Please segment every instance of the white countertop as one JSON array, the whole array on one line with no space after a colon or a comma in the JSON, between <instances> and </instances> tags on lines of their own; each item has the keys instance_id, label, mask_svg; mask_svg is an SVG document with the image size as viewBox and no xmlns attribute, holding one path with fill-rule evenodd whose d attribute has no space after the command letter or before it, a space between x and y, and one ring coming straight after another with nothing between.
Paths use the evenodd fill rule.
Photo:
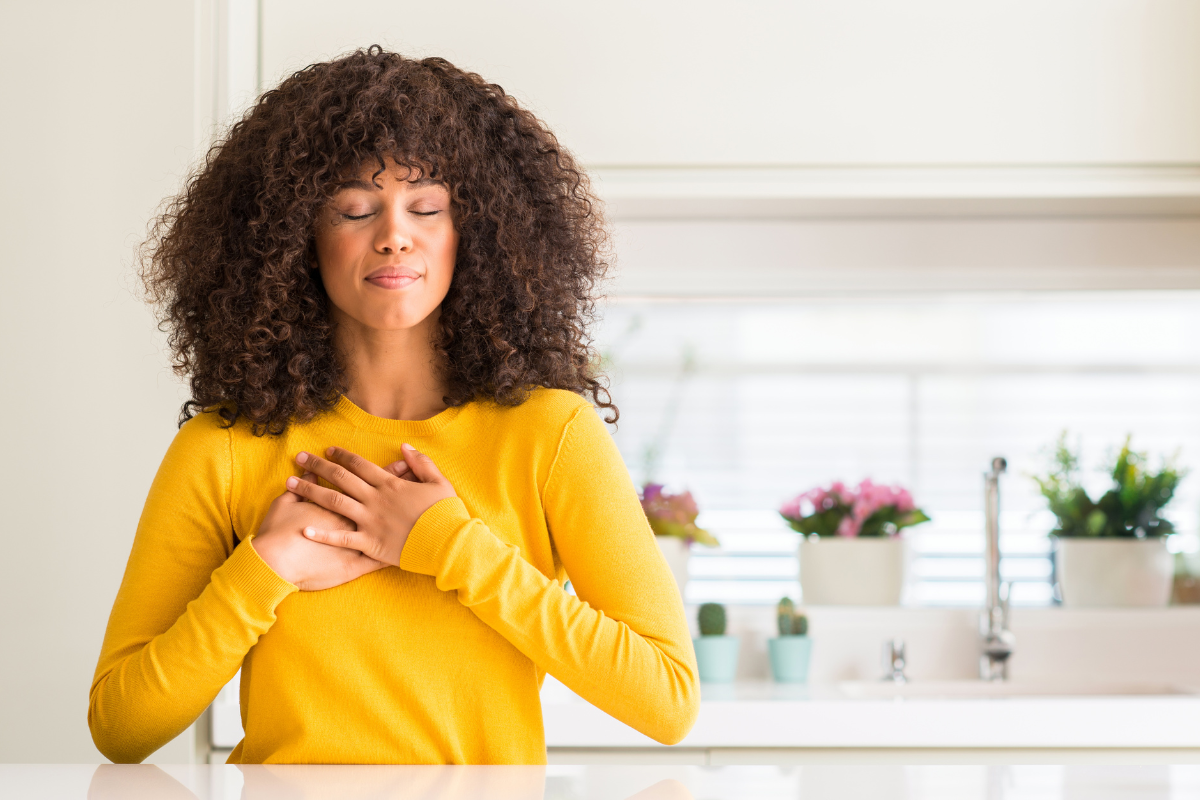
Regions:
<instances>
[{"instance_id":1,"label":"white countertop","mask_svg":"<svg viewBox=\"0 0 1200 800\"><path fill-rule=\"evenodd\" d=\"M909 684L903 697L879 696L879 689L864 683L813 685L755 681L730 684L703 684L700 714L690 734L674 748L919 748L942 749L983 748L1200 748L1200 692L1168 686L1134 687L1096 684L1104 693L1088 695L1079 685L1027 685L1033 691L1012 696L970 696L987 688L969 681ZM549 675L541 693L547 748L666 748L580 698ZM225 691L212 708L213 743L231 749L243 736L235 693Z\"/></svg>"},{"instance_id":2,"label":"white countertop","mask_svg":"<svg viewBox=\"0 0 1200 800\"><path fill-rule=\"evenodd\" d=\"M111 800L131 798L162 800L389 800L749 800L983 800L1129 800L1200 800L1200 766L897 766L875 765L835 766L558 766L536 767L436 766L26 765L0 764L0 798L51 800Z\"/></svg>"},{"instance_id":3,"label":"white countertop","mask_svg":"<svg viewBox=\"0 0 1200 800\"><path fill-rule=\"evenodd\" d=\"M969 696L971 682L946 682L942 694L921 692L921 684L910 684L903 697L871 696L874 687L863 684L803 685L764 681L729 684L703 684L700 717L687 737L676 748L701 748L1200 748L1200 695L1169 687L1097 687L1115 694L1093 696L1078 688L1030 685L1028 694L1015 696ZM560 683L547 676L542 695L547 747L664 747L584 701Z\"/></svg>"}]
</instances>

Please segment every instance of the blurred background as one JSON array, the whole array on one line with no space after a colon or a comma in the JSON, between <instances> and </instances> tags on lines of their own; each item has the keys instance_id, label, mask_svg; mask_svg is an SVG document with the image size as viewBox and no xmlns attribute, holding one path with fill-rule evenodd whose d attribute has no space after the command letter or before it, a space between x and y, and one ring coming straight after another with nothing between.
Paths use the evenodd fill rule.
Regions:
<instances>
[{"instance_id":1,"label":"blurred background","mask_svg":"<svg viewBox=\"0 0 1200 800\"><path fill-rule=\"evenodd\" d=\"M1090 485L1104 491L1104 468L1130 434L1134 448L1189 468L1164 513L1178 531L1167 544L1182 565L1200 546L1200 36L1200 5L1190 0L1101 0L757 2L441 2L262 0L9 4L0 27L3 286L0 303L5 578L0 593L0 762L99 761L86 726L87 690L147 487L173 434L184 393L134 276L135 251L157 206L258 94L304 65L376 43L412 56L440 55L501 85L539 115L589 170L612 226L616 264L595 333L622 416L615 435L634 480L692 492L720 548L692 547L684 600L766 612L784 593L800 600L796 538L776 510L796 494L834 480L903 484L933 521L911 530L912 557L901 610L977 609L984 600L983 472L997 454L1008 458L1001 515L1002 572L1017 607L1052 608L1060 602L1049 534L1056 522L1030 475L1046 473L1053 444L1065 429ZM1181 664L1193 656L1200 617L1154 617ZM192 758L193 731L162 754L164 761Z\"/></svg>"}]
</instances>

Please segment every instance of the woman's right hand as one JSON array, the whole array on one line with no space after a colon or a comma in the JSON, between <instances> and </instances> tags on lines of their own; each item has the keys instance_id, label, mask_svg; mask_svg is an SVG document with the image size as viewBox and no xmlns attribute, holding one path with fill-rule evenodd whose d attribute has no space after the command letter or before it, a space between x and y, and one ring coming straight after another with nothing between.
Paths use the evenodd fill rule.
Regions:
<instances>
[{"instance_id":1,"label":"woman's right hand","mask_svg":"<svg viewBox=\"0 0 1200 800\"><path fill-rule=\"evenodd\" d=\"M281 577L304 591L316 591L340 585L387 566L357 551L312 541L301 533L307 525L327 529L356 529L352 521L305 500L285 489L272 503L250 544L262 559ZM307 472L302 479L316 484L316 475Z\"/></svg>"}]
</instances>

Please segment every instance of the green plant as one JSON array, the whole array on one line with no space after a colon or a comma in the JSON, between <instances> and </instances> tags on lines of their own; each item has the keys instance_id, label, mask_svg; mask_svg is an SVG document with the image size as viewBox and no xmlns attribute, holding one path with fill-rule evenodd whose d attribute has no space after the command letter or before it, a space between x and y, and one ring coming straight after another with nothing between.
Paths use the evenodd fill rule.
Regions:
<instances>
[{"instance_id":1,"label":"green plant","mask_svg":"<svg viewBox=\"0 0 1200 800\"><path fill-rule=\"evenodd\" d=\"M726 611L723 605L716 603L705 603L700 606L698 613L698 621L701 636L721 636L725 634L726 628Z\"/></svg>"},{"instance_id":2,"label":"green plant","mask_svg":"<svg viewBox=\"0 0 1200 800\"><path fill-rule=\"evenodd\" d=\"M784 597L777 606L777 623L780 636L803 636L807 634L808 628L808 619L804 613L796 610L793 601L788 597Z\"/></svg>"},{"instance_id":3,"label":"green plant","mask_svg":"<svg viewBox=\"0 0 1200 800\"><path fill-rule=\"evenodd\" d=\"M1057 526L1052 535L1067 537L1127 537L1140 538L1166 535L1174 531L1173 524L1160 516L1161 511L1171 500L1179 482L1187 472L1174 467L1174 459L1164 459L1158 472L1149 471L1147 454L1130 450L1130 436L1126 439L1110 471L1114 486L1094 502L1079 481L1079 458L1067 445L1067 431L1063 431L1053 448L1050 468L1044 476L1032 476L1057 520Z\"/></svg>"}]
</instances>

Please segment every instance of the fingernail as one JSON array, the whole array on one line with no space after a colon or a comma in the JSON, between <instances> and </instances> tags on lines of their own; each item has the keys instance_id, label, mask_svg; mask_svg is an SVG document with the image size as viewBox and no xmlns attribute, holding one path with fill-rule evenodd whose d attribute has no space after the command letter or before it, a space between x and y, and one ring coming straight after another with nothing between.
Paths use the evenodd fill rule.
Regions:
<instances>
[{"instance_id":1,"label":"fingernail","mask_svg":"<svg viewBox=\"0 0 1200 800\"><path fill-rule=\"evenodd\" d=\"M416 451L414 447L409 444L405 443L401 445L402 449L402 450L406 450L415 452Z\"/></svg>"},{"instance_id":2,"label":"fingernail","mask_svg":"<svg viewBox=\"0 0 1200 800\"><path fill-rule=\"evenodd\" d=\"M292 476L287 479L286 484L289 489L294 488L299 485L299 481L296 477Z\"/></svg>"},{"instance_id":3,"label":"fingernail","mask_svg":"<svg viewBox=\"0 0 1200 800\"><path fill-rule=\"evenodd\" d=\"M335 452L336 448L331 446L326 449L326 451L327 455L331 455Z\"/></svg>"},{"instance_id":4,"label":"fingernail","mask_svg":"<svg viewBox=\"0 0 1200 800\"><path fill-rule=\"evenodd\" d=\"M309 527L304 529L304 534L310 538L316 536L316 531L313 527Z\"/></svg>"},{"instance_id":5,"label":"fingernail","mask_svg":"<svg viewBox=\"0 0 1200 800\"><path fill-rule=\"evenodd\" d=\"M309 458L309 454L303 451L302 451L297 455L296 459L298 463L303 464L307 462Z\"/></svg>"}]
</instances>

